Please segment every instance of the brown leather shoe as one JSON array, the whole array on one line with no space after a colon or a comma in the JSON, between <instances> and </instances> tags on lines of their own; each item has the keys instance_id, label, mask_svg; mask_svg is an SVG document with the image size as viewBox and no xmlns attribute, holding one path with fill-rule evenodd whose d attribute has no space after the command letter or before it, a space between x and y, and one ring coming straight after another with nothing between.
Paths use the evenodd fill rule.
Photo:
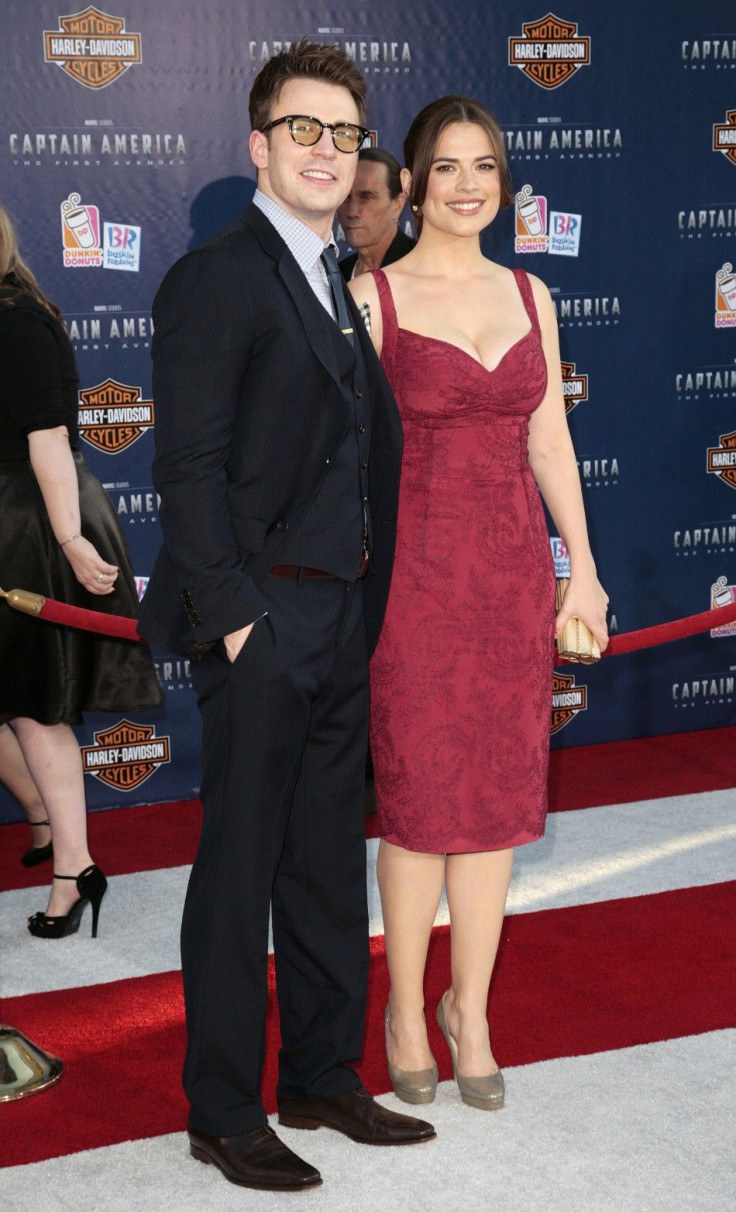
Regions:
<instances>
[{"instance_id":1,"label":"brown leather shoe","mask_svg":"<svg viewBox=\"0 0 736 1212\"><path fill-rule=\"evenodd\" d=\"M299 1190L320 1184L322 1180L319 1171L302 1160L281 1141L270 1127L265 1126L248 1133L230 1137L211 1137L189 1129L190 1154L204 1163L216 1165L230 1182L247 1187L266 1190L283 1191Z\"/></svg>"},{"instance_id":2,"label":"brown leather shoe","mask_svg":"<svg viewBox=\"0 0 736 1212\"><path fill-rule=\"evenodd\" d=\"M437 1134L431 1123L384 1109L362 1085L339 1096L321 1099L305 1099L279 1098L279 1123L284 1126L313 1129L324 1126L338 1130L356 1142L378 1145L399 1145L416 1143L434 1138Z\"/></svg>"}]
</instances>

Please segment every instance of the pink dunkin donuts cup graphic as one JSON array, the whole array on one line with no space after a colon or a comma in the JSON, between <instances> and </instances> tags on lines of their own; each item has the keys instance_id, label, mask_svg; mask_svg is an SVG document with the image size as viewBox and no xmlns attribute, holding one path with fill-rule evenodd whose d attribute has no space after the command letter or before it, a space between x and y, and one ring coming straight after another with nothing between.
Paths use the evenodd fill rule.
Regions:
<instances>
[{"instance_id":1,"label":"pink dunkin donuts cup graphic","mask_svg":"<svg viewBox=\"0 0 736 1212\"><path fill-rule=\"evenodd\" d=\"M99 247L100 237L99 211L97 207L89 205L81 205L81 199L79 194L73 192L61 205L62 225L64 241L64 247L70 249L91 249Z\"/></svg>"},{"instance_id":2,"label":"pink dunkin donuts cup graphic","mask_svg":"<svg viewBox=\"0 0 736 1212\"><path fill-rule=\"evenodd\" d=\"M722 312L727 311L736 312L736 277L732 270L732 264L727 262L716 274L717 289L716 294L716 303L717 311Z\"/></svg>"},{"instance_id":3,"label":"pink dunkin donuts cup graphic","mask_svg":"<svg viewBox=\"0 0 736 1212\"><path fill-rule=\"evenodd\" d=\"M734 588L728 584L726 576L721 576L711 587L711 596L712 608L719 608L731 605L734 601Z\"/></svg>"},{"instance_id":4,"label":"pink dunkin donuts cup graphic","mask_svg":"<svg viewBox=\"0 0 736 1212\"><path fill-rule=\"evenodd\" d=\"M517 235L542 236L546 235L546 199L533 195L531 186L526 184L516 196Z\"/></svg>"}]
</instances>

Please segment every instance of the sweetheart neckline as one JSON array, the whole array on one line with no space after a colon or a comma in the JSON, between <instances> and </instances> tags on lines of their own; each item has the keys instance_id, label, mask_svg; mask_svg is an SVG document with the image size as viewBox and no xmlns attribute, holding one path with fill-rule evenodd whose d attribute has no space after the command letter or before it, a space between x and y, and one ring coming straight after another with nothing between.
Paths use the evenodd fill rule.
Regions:
<instances>
[{"instance_id":1,"label":"sweetheart neckline","mask_svg":"<svg viewBox=\"0 0 736 1212\"><path fill-rule=\"evenodd\" d=\"M429 341L446 346L468 359L487 374L492 375L499 369L505 360L521 343L529 338L536 331L533 322L528 331L524 334L506 350L494 367L490 369L486 367L484 363L454 343L440 338L434 337L401 327L397 325L397 332L416 337L422 340Z\"/></svg>"}]
</instances>

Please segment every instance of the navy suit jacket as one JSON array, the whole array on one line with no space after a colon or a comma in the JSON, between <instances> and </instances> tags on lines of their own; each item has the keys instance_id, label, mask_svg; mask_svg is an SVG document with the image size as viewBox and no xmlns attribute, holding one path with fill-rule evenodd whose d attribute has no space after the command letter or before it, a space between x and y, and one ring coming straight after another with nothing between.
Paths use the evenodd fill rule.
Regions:
<instances>
[{"instance_id":1,"label":"navy suit jacket","mask_svg":"<svg viewBox=\"0 0 736 1212\"><path fill-rule=\"evenodd\" d=\"M238 222L176 263L167 275L154 301L153 390L156 412L154 484L161 498L160 519L164 541L140 609L140 633L168 651L190 653L260 617L266 610L258 588L289 530L309 507L354 416L341 390L335 342L340 336L281 237L260 210L251 204ZM374 547L365 589L366 632L371 652L377 640L388 594L394 547L401 451L401 428L395 401L351 298L354 325L366 364L373 416L369 482Z\"/></svg>"}]
</instances>

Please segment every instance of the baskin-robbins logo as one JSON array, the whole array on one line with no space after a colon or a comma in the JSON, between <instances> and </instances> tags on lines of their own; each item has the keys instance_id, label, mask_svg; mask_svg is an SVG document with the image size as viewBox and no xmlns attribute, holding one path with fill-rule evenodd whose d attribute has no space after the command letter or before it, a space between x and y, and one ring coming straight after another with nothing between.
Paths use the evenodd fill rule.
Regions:
<instances>
[{"instance_id":1,"label":"baskin-robbins logo","mask_svg":"<svg viewBox=\"0 0 736 1212\"><path fill-rule=\"evenodd\" d=\"M140 268L141 227L109 222L105 222L103 237L103 267L111 269L133 272L138 272Z\"/></svg>"},{"instance_id":2,"label":"baskin-robbins logo","mask_svg":"<svg viewBox=\"0 0 736 1212\"><path fill-rule=\"evenodd\" d=\"M569 553L562 539L558 536L550 536L550 543L551 551L554 564L556 579L565 578L570 578L570 560Z\"/></svg>"},{"instance_id":3,"label":"baskin-robbins logo","mask_svg":"<svg viewBox=\"0 0 736 1212\"><path fill-rule=\"evenodd\" d=\"M130 792L139 787L162 766L169 763L171 746L169 736L156 736L155 725L137 724L123 718L113 726L95 732L93 745L81 747L83 770L100 781L120 792Z\"/></svg>"},{"instance_id":4,"label":"baskin-robbins logo","mask_svg":"<svg viewBox=\"0 0 736 1212\"><path fill-rule=\"evenodd\" d=\"M108 15L92 5L77 13L59 17L58 30L44 31L44 58L47 63L55 63L74 80L88 88L97 90L109 86L133 65L142 63L141 35L126 30L125 18Z\"/></svg>"},{"instance_id":5,"label":"baskin-robbins logo","mask_svg":"<svg viewBox=\"0 0 736 1212\"><path fill-rule=\"evenodd\" d=\"M548 246L547 224L548 220L547 203L546 197L533 194L531 185L527 184L515 195L515 252L520 253L546 253Z\"/></svg>"},{"instance_id":6,"label":"baskin-robbins logo","mask_svg":"<svg viewBox=\"0 0 736 1212\"><path fill-rule=\"evenodd\" d=\"M736 327L736 275L730 262L725 262L721 268L716 272L715 295L715 317L714 322L716 328Z\"/></svg>"},{"instance_id":7,"label":"baskin-robbins logo","mask_svg":"<svg viewBox=\"0 0 736 1212\"><path fill-rule=\"evenodd\" d=\"M720 446L708 448L707 453L707 473L716 475L729 487L736 490L736 431L720 435Z\"/></svg>"},{"instance_id":8,"label":"baskin-robbins logo","mask_svg":"<svg viewBox=\"0 0 736 1212\"><path fill-rule=\"evenodd\" d=\"M565 411L568 415L578 404L588 400L588 374L577 372L575 362L561 362L563 392Z\"/></svg>"},{"instance_id":9,"label":"baskin-robbins logo","mask_svg":"<svg viewBox=\"0 0 736 1212\"><path fill-rule=\"evenodd\" d=\"M80 435L88 444L105 453L114 455L129 447L154 425L154 405L152 400L142 399L141 387L124 384L109 378L103 382L93 387L79 391L78 427Z\"/></svg>"},{"instance_id":10,"label":"baskin-robbins logo","mask_svg":"<svg viewBox=\"0 0 736 1212\"><path fill-rule=\"evenodd\" d=\"M522 24L522 36L509 37L508 62L510 66L518 67L527 77L540 87L549 90L555 89L570 79L581 67L589 64L591 60L591 37L579 35L577 23L558 18L551 12L542 18Z\"/></svg>"},{"instance_id":11,"label":"baskin-robbins logo","mask_svg":"<svg viewBox=\"0 0 736 1212\"><path fill-rule=\"evenodd\" d=\"M726 575L721 575L711 587L710 609L717 609L727 607L736 603L736 585L728 584ZM710 638L727 638L736 636L736 621L728 624L710 629Z\"/></svg>"},{"instance_id":12,"label":"baskin-robbins logo","mask_svg":"<svg viewBox=\"0 0 736 1212\"><path fill-rule=\"evenodd\" d=\"M556 670L553 674L551 730L552 735L566 726L581 712L587 710L587 685L576 685L575 674L559 673Z\"/></svg>"},{"instance_id":13,"label":"baskin-robbins logo","mask_svg":"<svg viewBox=\"0 0 736 1212\"><path fill-rule=\"evenodd\" d=\"M713 124L713 150L722 153L732 164L736 165L736 108L726 112L726 121L722 123Z\"/></svg>"},{"instance_id":14,"label":"baskin-robbins logo","mask_svg":"<svg viewBox=\"0 0 736 1212\"><path fill-rule=\"evenodd\" d=\"M134 272L140 271L141 227L115 222L105 222L101 231L99 207L83 202L79 193L73 192L61 204L61 219L64 261L65 268L104 268Z\"/></svg>"},{"instance_id":15,"label":"baskin-robbins logo","mask_svg":"<svg viewBox=\"0 0 736 1212\"><path fill-rule=\"evenodd\" d=\"M582 221L582 215L554 211L550 213L548 254L553 255L572 256L576 258L579 254Z\"/></svg>"},{"instance_id":16,"label":"baskin-robbins logo","mask_svg":"<svg viewBox=\"0 0 736 1212\"><path fill-rule=\"evenodd\" d=\"M61 220L63 244L63 259L65 268L79 268L100 267L103 262L103 252L101 239L100 216L98 207L90 204L81 205L81 195L73 192L61 205Z\"/></svg>"}]
</instances>

